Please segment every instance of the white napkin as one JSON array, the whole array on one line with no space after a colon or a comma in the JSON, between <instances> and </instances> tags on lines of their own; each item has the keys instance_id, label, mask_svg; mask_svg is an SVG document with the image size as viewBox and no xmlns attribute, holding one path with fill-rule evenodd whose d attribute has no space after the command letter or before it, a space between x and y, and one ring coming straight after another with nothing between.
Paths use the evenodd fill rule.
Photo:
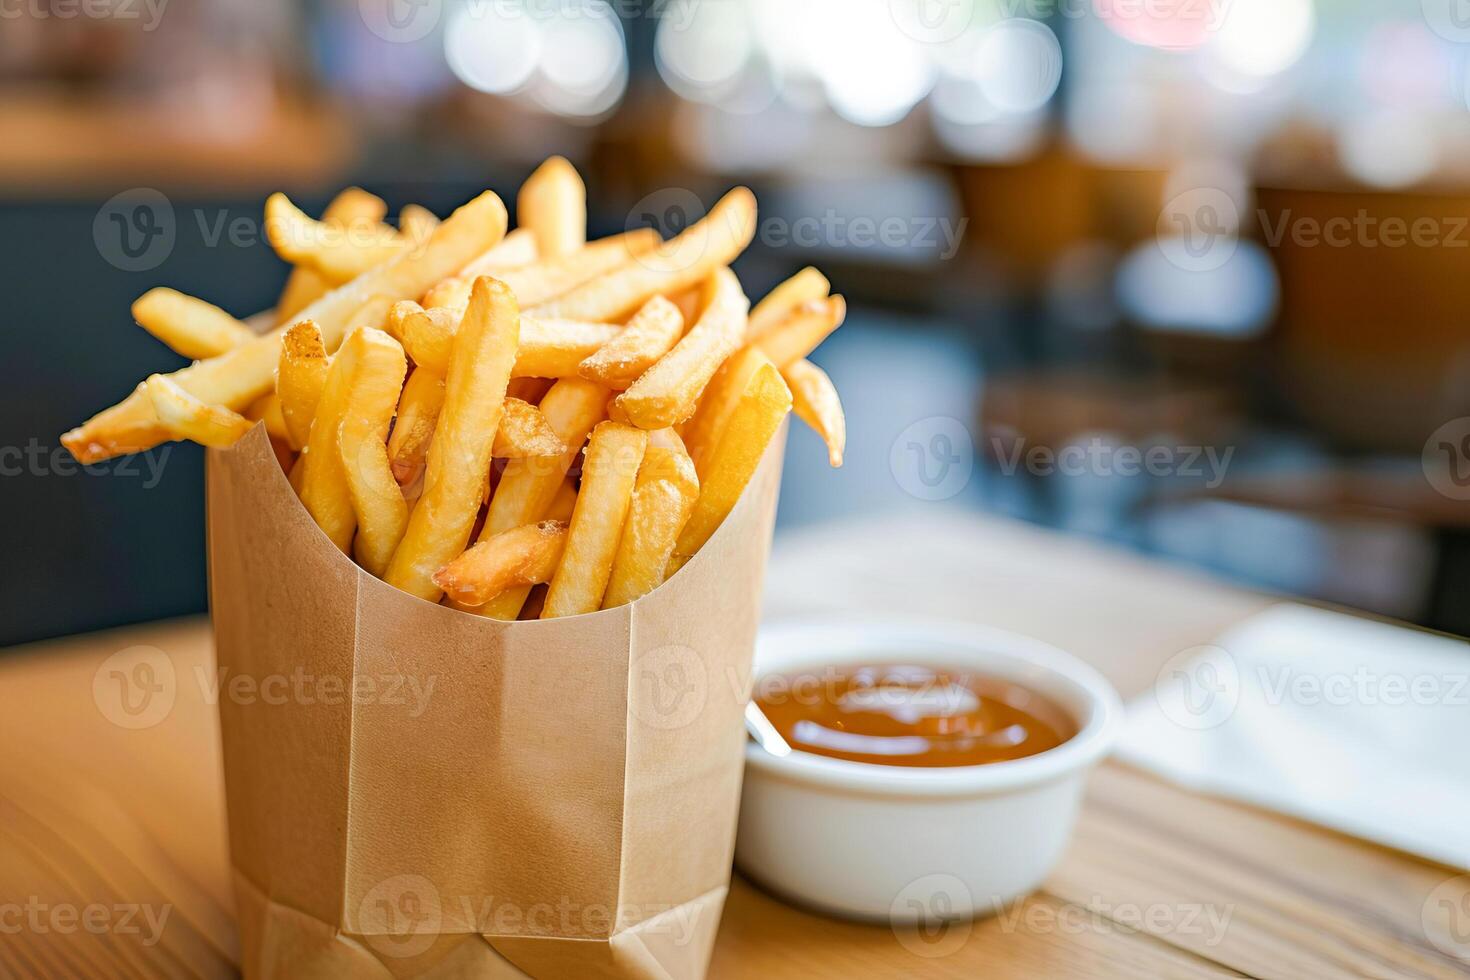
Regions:
<instances>
[{"instance_id":1,"label":"white napkin","mask_svg":"<svg viewBox=\"0 0 1470 980\"><path fill-rule=\"evenodd\" d=\"M1193 788L1253 803L1462 869L1470 869L1470 643L1304 606L1281 604L1248 619L1224 633L1214 646L1181 653L1165 665L1154 688L1129 702L1127 727L1118 754L1122 759Z\"/></svg>"}]
</instances>

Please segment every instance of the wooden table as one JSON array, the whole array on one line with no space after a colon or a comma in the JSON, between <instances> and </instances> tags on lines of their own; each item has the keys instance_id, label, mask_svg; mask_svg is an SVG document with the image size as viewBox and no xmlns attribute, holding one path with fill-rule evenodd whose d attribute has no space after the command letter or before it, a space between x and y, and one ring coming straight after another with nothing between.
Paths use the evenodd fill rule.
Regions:
<instances>
[{"instance_id":1,"label":"wooden table","mask_svg":"<svg viewBox=\"0 0 1470 980\"><path fill-rule=\"evenodd\" d=\"M1470 936L1460 960L1430 941L1452 920L1470 925L1470 877L1297 821L1189 792L1111 762L1093 777L1075 842L1043 889L1001 916L927 937L823 919L787 906L736 877L711 968L713 977L1195 977L1470 976ZM10 651L0 664L0 976L232 976L237 962L215 711L193 680L213 663L207 621L188 619L77 637ZM1146 688L1162 661L1271 602L1171 568L1008 522L934 514L911 520L837 527L783 539L772 567L769 614L850 608L967 618L1021 629L1068 647L1102 668L1127 695ZM99 664L114 652L141 643L166 652L181 679L171 711L153 727L127 730L104 718L92 691Z\"/></svg>"}]
</instances>

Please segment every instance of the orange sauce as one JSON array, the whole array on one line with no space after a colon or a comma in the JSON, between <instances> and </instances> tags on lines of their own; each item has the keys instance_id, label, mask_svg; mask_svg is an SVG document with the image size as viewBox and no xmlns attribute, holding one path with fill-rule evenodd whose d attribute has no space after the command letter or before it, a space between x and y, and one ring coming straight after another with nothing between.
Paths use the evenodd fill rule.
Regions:
<instances>
[{"instance_id":1,"label":"orange sauce","mask_svg":"<svg viewBox=\"0 0 1470 980\"><path fill-rule=\"evenodd\" d=\"M1061 707L1029 689L995 677L903 664L827 668L820 674L784 675L763 679L756 692L757 704L793 749L844 760L884 765L918 767L970 766L1025 758L1056 747L1076 735L1076 726Z\"/></svg>"}]
</instances>

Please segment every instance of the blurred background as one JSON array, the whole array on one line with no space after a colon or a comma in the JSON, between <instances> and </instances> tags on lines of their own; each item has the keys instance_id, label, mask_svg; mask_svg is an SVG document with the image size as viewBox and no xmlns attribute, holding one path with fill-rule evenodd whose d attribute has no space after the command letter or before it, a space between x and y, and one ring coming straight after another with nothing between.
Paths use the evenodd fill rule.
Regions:
<instances>
[{"instance_id":1,"label":"blurred background","mask_svg":"<svg viewBox=\"0 0 1470 980\"><path fill-rule=\"evenodd\" d=\"M276 0L0 0L0 256L6 286L0 472L7 558L0 601L0 645L205 608L202 454L181 444L82 470L56 445L57 434L181 361L131 323L128 304L155 283L182 288L243 316L273 305L286 273L260 234L261 201L280 188L314 212L347 183L444 213L488 185L507 197L545 155L563 153L585 174L596 236L650 223L672 235L734 183L750 184L763 204L759 234L738 268L753 298L808 263L821 266L852 307L848 323L815 355L844 393L851 433L846 467L831 472L816 437L794 427L781 527L946 507L991 512L1110 542L1236 580L1470 635L1470 2L1456 0Z\"/></svg>"}]
</instances>

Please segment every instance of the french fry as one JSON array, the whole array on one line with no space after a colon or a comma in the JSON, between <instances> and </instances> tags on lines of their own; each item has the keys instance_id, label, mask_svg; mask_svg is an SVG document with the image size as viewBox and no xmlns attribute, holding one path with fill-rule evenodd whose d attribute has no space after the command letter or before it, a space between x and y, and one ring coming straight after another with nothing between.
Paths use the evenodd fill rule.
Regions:
<instances>
[{"instance_id":1,"label":"french fry","mask_svg":"<svg viewBox=\"0 0 1470 980\"><path fill-rule=\"evenodd\" d=\"M160 421L172 438L189 440L211 447L226 447L232 445L253 427L253 423L237 413L223 407L206 404L190 394L165 375L156 374L149 377L141 387L151 401Z\"/></svg>"},{"instance_id":2,"label":"french fry","mask_svg":"<svg viewBox=\"0 0 1470 980\"><path fill-rule=\"evenodd\" d=\"M504 284L484 276L475 282L471 301L456 337L446 381L445 398L427 458L424 489L410 517L408 527L386 571L385 581L427 601L437 601L442 593L431 576L465 549L479 509L519 338L519 315L513 294Z\"/></svg>"},{"instance_id":3,"label":"french fry","mask_svg":"<svg viewBox=\"0 0 1470 980\"><path fill-rule=\"evenodd\" d=\"M579 378L568 378L556 383L541 401L539 408L568 449L562 456L554 459L539 458L510 460L506 465L491 500L479 541L506 530L545 519L565 482L565 476L580 453L590 431L602 418L608 396L607 389ZM508 590L478 610L481 614L504 620L515 620L530 591L524 588Z\"/></svg>"},{"instance_id":4,"label":"french fry","mask_svg":"<svg viewBox=\"0 0 1470 980\"><path fill-rule=\"evenodd\" d=\"M466 297L457 304L463 306L468 302L468 289L474 278L483 275L490 275L505 281L504 276L538 261L539 257L535 238L529 229L519 228L508 233L499 243L468 263L458 274L457 278L464 282Z\"/></svg>"},{"instance_id":5,"label":"french fry","mask_svg":"<svg viewBox=\"0 0 1470 980\"><path fill-rule=\"evenodd\" d=\"M700 319L668 354L647 370L616 401L617 408L633 424L645 429L660 429L683 422L692 415L707 384L721 365L742 343L749 304L734 273L725 267L712 275L707 286L707 299Z\"/></svg>"},{"instance_id":6,"label":"french fry","mask_svg":"<svg viewBox=\"0 0 1470 980\"><path fill-rule=\"evenodd\" d=\"M755 196L744 187L733 189L699 222L655 251L636 257L614 271L586 283L560 297L529 310L535 316L612 322L635 311L655 295L671 295L703 282L711 273L733 261L753 239L756 225Z\"/></svg>"},{"instance_id":7,"label":"french fry","mask_svg":"<svg viewBox=\"0 0 1470 980\"><path fill-rule=\"evenodd\" d=\"M777 286L751 309L746 338L747 343L756 340L784 320L799 307L808 302L826 299L830 293L830 284L826 277L813 267L807 267Z\"/></svg>"},{"instance_id":8,"label":"french fry","mask_svg":"<svg viewBox=\"0 0 1470 980\"><path fill-rule=\"evenodd\" d=\"M282 338L276 381L276 389L289 442L293 450L300 451L307 443L316 409L329 368L329 361L318 326L308 318L288 328Z\"/></svg>"},{"instance_id":9,"label":"french fry","mask_svg":"<svg viewBox=\"0 0 1470 980\"><path fill-rule=\"evenodd\" d=\"M273 438L287 443L289 448L289 435L285 423L280 400L276 393L271 392L256 400L244 414L250 422L264 421L268 432Z\"/></svg>"},{"instance_id":10,"label":"french fry","mask_svg":"<svg viewBox=\"0 0 1470 980\"><path fill-rule=\"evenodd\" d=\"M675 547L675 554L691 557L703 546L733 508L753 475L767 446L791 408L792 396L775 365L767 361L758 367L745 387L738 406L729 420L700 477L699 497Z\"/></svg>"},{"instance_id":11,"label":"french fry","mask_svg":"<svg viewBox=\"0 0 1470 980\"><path fill-rule=\"evenodd\" d=\"M278 192L267 198L265 210L265 227L267 238L279 256L290 263L310 267L330 283L344 283L356 278L365 272L415 247L412 239L381 223L356 222L346 225L332 225L312 219Z\"/></svg>"},{"instance_id":12,"label":"french fry","mask_svg":"<svg viewBox=\"0 0 1470 980\"><path fill-rule=\"evenodd\" d=\"M401 486L408 486L414 482L422 471L424 462L444 400L444 381L442 376L421 367L413 370L404 384L397 412L397 416L387 448L395 481Z\"/></svg>"},{"instance_id":13,"label":"french fry","mask_svg":"<svg viewBox=\"0 0 1470 980\"><path fill-rule=\"evenodd\" d=\"M340 436L353 410L353 387L364 371L374 377L391 374L402 349L382 332L362 329L350 335L332 359L316 408L307 443L301 457L301 469L294 479L303 504L321 529L340 550L349 554L357 526L357 513L341 449Z\"/></svg>"},{"instance_id":14,"label":"french fry","mask_svg":"<svg viewBox=\"0 0 1470 980\"><path fill-rule=\"evenodd\" d=\"M820 368L806 360L797 360L783 369L782 374L792 392L794 413L822 438L828 449L830 465L834 468L842 467L846 437L846 422L839 395L829 376Z\"/></svg>"},{"instance_id":15,"label":"french fry","mask_svg":"<svg viewBox=\"0 0 1470 980\"><path fill-rule=\"evenodd\" d=\"M245 324L216 306L174 290L160 287L150 290L133 303L132 312L136 322L156 338L184 357L199 359L216 356L254 339L258 335Z\"/></svg>"},{"instance_id":16,"label":"french fry","mask_svg":"<svg viewBox=\"0 0 1470 980\"><path fill-rule=\"evenodd\" d=\"M408 204L399 213L399 232L415 243L420 243L426 240L440 222L439 218L427 209L418 205Z\"/></svg>"},{"instance_id":17,"label":"french fry","mask_svg":"<svg viewBox=\"0 0 1470 980\"><path fill-rule=\"evenodd\" d=\"M515 377L557 378L575 376L582 361L618 335L624 328L609 324L543 319L525 316L521 320L521 343L514 372ZM446 372L455 333L459 326L459 318L452 308L424 309L410 302L395 303L390 316L390 332L400 336L407 352L416 364L439 373Z\"/></svg>"},{"instance_id":18,"label":"french fry","mask_svg":"<svg viewBox=\"0 0 1470 980\"><path fill-rule=\"evenodd\" d=\"M647 447L647 432L613 422L601 422L590 435L581 483L562 558L551 582L541 617L547 619L592 612L601 607L631 502L639 468Z\"/></svg>"},{"instance_id":19,"label":"french fry","mask_svg":"<svg viewBox=\"0 0 1470 980\"><path fill-rule=\"evenodd\" d=\"M630 508L625 522L603 602L603 608L611 608L628 603L650 592L664 581L668 562L680 534L692 511L699 493L699 486L692 461L681 448L653 445L652 437L639 470Z\"/></svg>"},{"instance_id":20,"label":"french fry","mask_svg":"<svg viewBox=\"0 0 1470 980\"><path fill-rule=\"evenodd\" d=\"M410 510L391 470L386 441L404 381L407 360L400 345L380 329L365 328L354 333L346 343L355 349L346 403L337 438L339 456L356 519L357 531L353 547L354 558L371 574L381 577L405 530Z\"/></svg>"},{"instance_id":21,"label":"french fry","mask_svg":"<svg viewBox=\"0 0 1470 980\"><path fill-rule=\"evenodd\" d=\"M505 271L501 277L515 292L520 302L527 307L548 302L590 281L621 267L658 247L663 241L654 229L642 228L589 243L578 251L556 258L546 259Z\"/></svg>"},{"instance_id":22,"label":"french fry","mask_svg":"<svg viewBox=\"0 0 1470 980\"><path fill-rule=\"evenodd\" d=\"M513 397L534 405L539 403L555 382L553 378L519 377L513 379L507 391L507 397Z\"/></svg>"},{"instance_id":23,"label":"french fry","mask_svg":"<svg viewBox=\"0 0 1470 980\"><path fill-rule=\"evenodd\" d=\"M461 315L468 302L473 279L460 276L455 276L444 280L437 284L424 295L421 308L425 309L442 308L451 308L457 310ZM493 273L480 273L488 275Z\"/></svg>"},{"instance_id":24,"label":"french fry","mask_svg":"<svg viewBox=\"0 0 1470 980\"><path fill-rule=\"evenodd\" d=\"M678 292L667 298L679 309L683 322L687 324L697 322L702 309L704 289L700 286Z\"/></svg>"},{"instance_id":25,"label":"french fry","mask_svg":"<svg viewBox=\"0 0 1470 980\"><path fill-rule=\"evenodd\" d=\"M578 374L615 390L624 390L675 346L683 334L684 320L677 306L662 296L656 296L643 306L620 333L579 364Z\"/></svg>"},{"instance_id":26,"label":"french fry","mask_svg":"<svg viewBox=\"0 0 1470 980\"><path fill-rule=\"evenodd\" d=\"M559 456L566 452L567 448L540 410L535 406L519 399L507 397L494 443L493 456L508 459Z\"/></svg>"},{"instance_id":27,"label":"french fry","mask_svg":"<svg viewBox=\"0 0 1470 980\"><path fill-rule=\"evenodd\" d=\"M562 555L567 535L567 523L549 520L508 530L478 543L435 573L433 580L456 605L478 608L509 589L547 583L554 573Z\"/></svg>"},{"instance_id":28,"label":"french fry","mask_svg":"<svg viewBox=\"0 0 1470 980\"><path fill-rule=\"evenodd\" d=\"M799 306L795 312L754 341L754 345L762 349L780 369L806 357L844 322L846 314L845 300L841 295L824 300L810 301Z\"/></svg>"},{"instance_id":29,"label":"french fry","mask_svg":"<svg viewBox=\"0 0 1470 980\"><path fill-rule=\"evenodd\" d=\"M725 362L706 388L697 411L684 427L683 436L688 451L701 478L705 476L709 459L738 407L751 380L762 365L770 361L758 347L744 347Z\"/></svg>"},{"instance_id":30,"label":"french fry","mask_svg":"<svg viewBox=\"0 0 1470 980\"><path fill-rule=\"evenodd\" d=\"M535 237L539 253L546 258L556 258L576 252L586 244L586 196L585 185L575 169L565 158L554 156L545 161L524 183L518 195L517 206L518 225L531 230Z\"/></svg>"},{"instance_id":31,"label":"french fry","mask_svg":"<svg viewBox=\"0 0 1470 980\"><path fill-rule=\"evenodd\" d=\"M328 226L342 227L358 224L374 224L382 221L388 211L386 205L380 198L358 188L348 188L336 196L323 213L322 220ZM291 272L275 309L278 322L284 322L319 299L329 291L332 286L313 269L303 266L295 266Z\"/></svg>"},{"instance_id":32,"label":"french fry","mask_svg":"<svg viewBox=\"0 0 1470 980\"><path fill-rule=\"evenodd\" d=\"M578 492L576 484L568 477L559 487L546 514L547 519L569 523L573 512Z\"/></svg>"},{"instance_id":33,"label":"french fry","mask_svg":"<svg viewBox=\"0 0 1470 980\"><path fill-rule=\"evenodd\" d=\"M349 318L373 295L404 298L423 294L430 286L457 271L472 257L483 252L504 236L506 217L500 198L488 191L457 210L439 226L426 244L367 272L356 281L325 295L302 312L295 320L312 319L319 325L326 350L331 353L341 341ZM198 400L240 411L273 387L283 327L222 354L172 373L169 378ZM63 444L81 463L93 463L121 454L146 450L169 438L145 393L138 391L60 437Z\"/></svg>"}]
</instances>

